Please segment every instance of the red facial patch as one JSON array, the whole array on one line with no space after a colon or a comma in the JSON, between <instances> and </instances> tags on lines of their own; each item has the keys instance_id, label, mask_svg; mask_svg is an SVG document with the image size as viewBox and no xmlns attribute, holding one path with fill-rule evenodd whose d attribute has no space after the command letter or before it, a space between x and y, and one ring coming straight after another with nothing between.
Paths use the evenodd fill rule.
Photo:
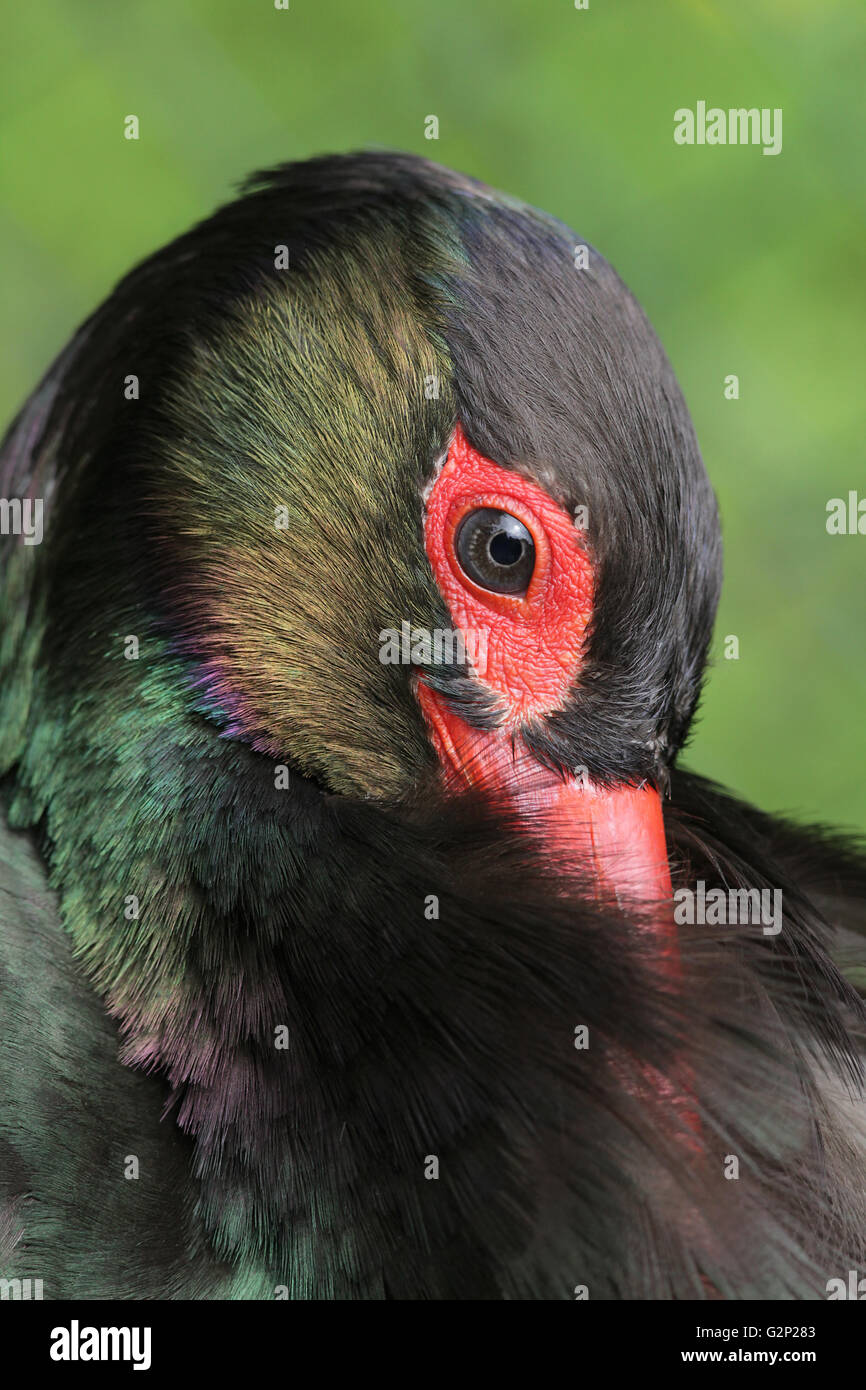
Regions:
<instances>
[{"instance_id":1,"label":"red facial patch","mask_svg":"<svg viewBox=\"0 0 866 1390\"><path fill-rule=\"evenodd\" d=\"M578 667L584 634L592 611L594 588L592 563L571 515L555 503L538 485L487 460L469 445L458 423L445 465L431 490L427 503L426 548L433 572L456 626L464 633L486 633L486 668L481 678L501 698L508 712L508 722L557 709L564 703ZM535 548L535 568L525 596L493 593L477 585L462 569L454 546L458 527L468 514L487 507L515 516L531 534Z\"/></svg>"}]
</instances>

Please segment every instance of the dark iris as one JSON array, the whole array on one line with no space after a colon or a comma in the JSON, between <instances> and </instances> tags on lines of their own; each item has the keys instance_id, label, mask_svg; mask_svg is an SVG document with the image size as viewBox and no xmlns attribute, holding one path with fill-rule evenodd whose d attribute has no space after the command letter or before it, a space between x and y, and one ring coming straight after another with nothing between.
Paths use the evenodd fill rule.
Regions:
<instances>
[{"instance_id":1,"label":"dark iris","mask_svg":"<svg viewBox=\"0 0 866 1390\"><path fill-rule=\"evenodd\" d=\"M480 509L467 515L460 524L456 534L455 547L458 560L465 573L478 585L492 592L506 594L524 594L529 586L535 564L535 546L530 532L518 519L507 513L493 509Z\"/></svg>"}]
</instances>

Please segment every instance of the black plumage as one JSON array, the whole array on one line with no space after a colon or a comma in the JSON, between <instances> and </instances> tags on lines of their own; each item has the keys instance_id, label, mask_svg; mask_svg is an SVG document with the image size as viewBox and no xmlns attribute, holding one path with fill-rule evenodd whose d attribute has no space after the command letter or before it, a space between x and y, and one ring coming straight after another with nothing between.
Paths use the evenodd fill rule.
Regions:
<instances>
[{"instance_id":1,"label":"black plumage","mask_svg":"<svg viewBox=\"0 0 866 1390\"><path fill-rule=\"evenodd\" d=\"M0 1262L6 1277L41 1277L51 1297L574 1298L816 1297L864 1256L861 968L865 866L857 845L776 822L675 766L700 690L720 581L718 518L686 408L656 336L625 287L597 252L578 270L569 229L472 181L407 156L361 155L294 164L255 179L244 196L134 270L74 339L8 433L2 459L4 493L46 498L44 544L3 543L0 705L4 805L0 998L7 1032L0 1113ZM425 506L458 422L474 451L570 512L584 506L595 584L591 616L568 698L511 728L483 676L458 664L382 665L377 634L405 620L431 631L453 622L425 550ZM757 923L680 929L675 970L655 891L613 893L595 872L583 838L551 839L546 817L486 787L460 791L441 773L417 697L421 681L468 730L521 743L542 779L569 779L580 764L600 798L631 788L663 791L672 886L782 891L785 917L772 937ZM284 504L290 525L279 535L272 514Z\"/></svg>"}]
</instances>

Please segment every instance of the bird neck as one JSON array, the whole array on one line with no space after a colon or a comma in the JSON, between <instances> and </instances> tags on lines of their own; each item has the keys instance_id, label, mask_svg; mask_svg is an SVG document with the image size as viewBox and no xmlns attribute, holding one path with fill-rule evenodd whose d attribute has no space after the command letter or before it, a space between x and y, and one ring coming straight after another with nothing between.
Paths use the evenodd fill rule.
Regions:
<instances>
[{"instance_id":1,"label":"bird neck","mask_svg":"<svg viewBox=\"0 0 866 1390\"><path fill-rule=\"evenodd\" d=\"M17 768L7 810L11 826L39 825L62 917L78 960L120 1028L122 1063L163 1077L170 1091L168 1108L180 1128L194 1139L203 1222L221 1253L249 1260L267 1236L272 1256L275 1234L308 1199L313 1176L292 1157L316 1045L301 1035L305 1004L301 964L312 969L319 956L322 913L338 913L339 846L328 847L328 873L309 872L327 831L323 795L301 778L275 778L273 763L219 735L208 719L191 717L182 693L183 675L164 651L158 660L143 645L138 661L117 661L95 698L68 701L45 680L32 691L28 748Z\"/></svg>"}]
</instances>

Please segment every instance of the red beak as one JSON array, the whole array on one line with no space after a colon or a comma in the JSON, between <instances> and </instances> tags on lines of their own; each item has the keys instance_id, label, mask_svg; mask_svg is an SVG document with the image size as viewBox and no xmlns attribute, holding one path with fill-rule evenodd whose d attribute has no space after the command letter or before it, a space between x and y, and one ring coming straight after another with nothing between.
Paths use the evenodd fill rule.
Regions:
<instances>
[{"instance_id":1,"label":"red beak","mask_svg":"<svg viewBox=\"0 0 866 1390\"><path fill-rule=\"evenodd\" d=\"M456 787L475 787L493 794L500 805L504 799L541 831L557 862L584 872L590 865L600 897L625 903L657 904L662 911L659 926L669 936L672 961L674 957L674 927L671 913L663 911L672 894L660 795L653 787L601 787L579 773L566 779L541 765L509 730L483 731L469 725L450 709L442 696L419 680L418 698L447 779Z\"/></svg>"},{"instance_id":2,"label":"red beak","mask_svg":"<svg viewBox=\"0 0 866 1390\"><path fill-rule=\"evenodd\" d=\"M672 895L661 800L654 787L600 787L577 775L565 780L536 761L519 738L507 731L478 731L452 712L441 695L419 681L417 695L447 779L456 787L486 789L501 803L505 797L541 837L558 864L586 873L589 865L600 900L617 902L625 911L629 903L643 909L642 917L661 945L661 966L668 981L680 979L680 966L675 926L670 906ZM623 1083L650 1103L670 1107L679 1116L680 1136L693 1153L700 1149L700 1123L694 1105L691 1073L679 1062L666 1076L635 1058L630 1064L624 1059Z\"/></svg>"}]
</instances>

